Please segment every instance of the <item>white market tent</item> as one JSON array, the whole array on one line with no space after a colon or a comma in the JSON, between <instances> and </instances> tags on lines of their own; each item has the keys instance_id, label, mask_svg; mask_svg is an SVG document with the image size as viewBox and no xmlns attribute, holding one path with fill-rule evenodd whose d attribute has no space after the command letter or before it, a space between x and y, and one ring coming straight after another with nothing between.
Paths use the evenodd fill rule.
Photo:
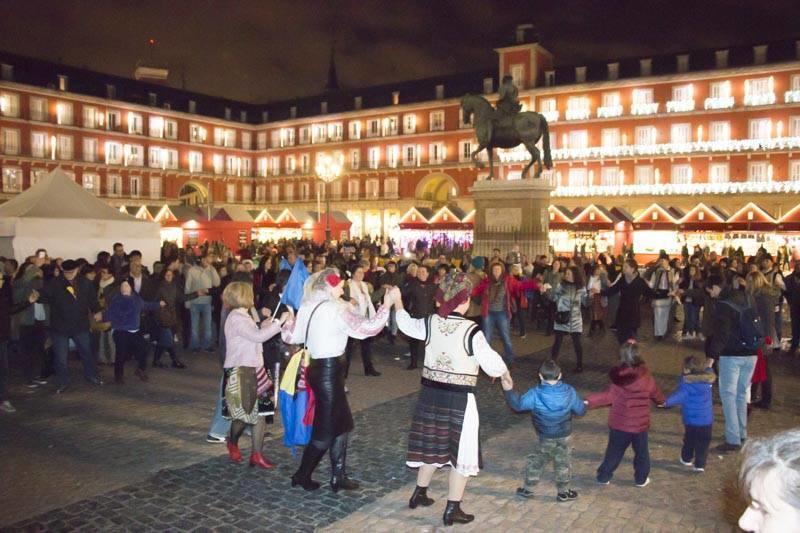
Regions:
<instances>
[{"instance_id":1,"label":"white market tent","mask_svg":"<svg viewBox=\"0 0 800 533\"><path fill-rule=\"evenodd\" d=\"M40 248L46 249L49 256L74 259L82 257L93 263L100 251L112 251L113 242L122 242L128 252L137 249L143 253L143 264L150 265L160 257L160 227L158 223L139 220L112 207L85 190L58 167L41 178L37 184L0 206L0 255L14 258L21 262Z\"/></svg>"}]
</instances>

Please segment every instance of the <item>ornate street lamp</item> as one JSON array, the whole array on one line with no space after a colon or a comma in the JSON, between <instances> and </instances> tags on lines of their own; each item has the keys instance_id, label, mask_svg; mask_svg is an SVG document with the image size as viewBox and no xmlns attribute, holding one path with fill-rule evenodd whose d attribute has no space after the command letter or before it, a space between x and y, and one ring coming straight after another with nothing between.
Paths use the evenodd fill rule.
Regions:
<instances>
[{"instance_id":1,"label":"ornate street lamp","mask_svg":"<svg viewBox=\"0 0 800 533\"><path fill-rule=\"evenodd\" d=\"M341 176L342 166L337 159L326 154L318 156L315 169L316 176L325 183L326 213L326 219L325 240L329 242L331 239L330 212L330 184Z\"/></svg>"}]
</instances>

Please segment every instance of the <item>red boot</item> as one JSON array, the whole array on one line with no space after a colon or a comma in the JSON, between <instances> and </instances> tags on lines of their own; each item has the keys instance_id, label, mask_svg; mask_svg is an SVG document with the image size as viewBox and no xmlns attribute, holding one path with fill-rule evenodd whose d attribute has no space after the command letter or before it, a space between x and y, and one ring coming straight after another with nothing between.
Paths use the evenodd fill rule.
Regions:
<instances>
[{"instance_id":1,"label":"red boot","mask_svg":"<svg viewBox=\"0 0 800 533\"><path fill-rule=\"evenodd\" d=\"M236 463L241 463L243 460L242 454L237 445L227 440L226 444L230 459Z\"/></svg>"},{"instance_id":2,"label":"red boot","mask_svg":"<svg viewBox=\"0 0 800 533\"><path fill-rule=\"evenodd\" d=\"M262 453L254 452L250 456L249 467L257 467L265 469L271 469L275 467L275 465L263 457Z\"/></svg>"}]
</instances>

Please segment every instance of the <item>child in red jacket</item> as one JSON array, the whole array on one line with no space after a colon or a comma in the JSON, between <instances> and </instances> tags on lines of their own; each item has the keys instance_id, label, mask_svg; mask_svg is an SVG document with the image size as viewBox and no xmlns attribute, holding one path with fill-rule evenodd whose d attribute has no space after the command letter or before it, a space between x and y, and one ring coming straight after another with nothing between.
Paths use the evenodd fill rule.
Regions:
<instances>
[{"instance_id":1,"label":"child in red jacket","mask_svg":"<svg viewBox=\"0 0 800 533\"><path fill-rule=\"evenodd\" d=\"M589 409L611 405L609 416L609 438L603 461L597 471L597 480L599 484L605 485L609 484L614 472L619 465L628 447L632 445L634 452L635 485L642 488L650 483L649 473L650 465L648 442L648 431L650 424L650 403L664 404L665 398L643 360L639 357L637 342L630 339L620 347L620 364L609 371L611 383L607 391L587 395L586 403Z\"/></svg>"}]
</instances>

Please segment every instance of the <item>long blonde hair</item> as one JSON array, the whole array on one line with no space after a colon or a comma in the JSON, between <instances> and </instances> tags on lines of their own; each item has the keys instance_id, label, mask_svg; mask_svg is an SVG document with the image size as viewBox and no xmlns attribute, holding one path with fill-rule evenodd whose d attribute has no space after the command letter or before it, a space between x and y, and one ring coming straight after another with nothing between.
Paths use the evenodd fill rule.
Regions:
<instances>
[{"instance_id":1,"label":"long blonde hair","mask_svg":"<svg viewBox=\"0 0 800 533\"><path fill-rule=\"evenodd\" d=\"M746 279L746 290L749 294L754 295L760 293L766 288L770 286L770 284L766 277L759 271L752 271L747 274Z\"/></svg>"}]
</instances>

